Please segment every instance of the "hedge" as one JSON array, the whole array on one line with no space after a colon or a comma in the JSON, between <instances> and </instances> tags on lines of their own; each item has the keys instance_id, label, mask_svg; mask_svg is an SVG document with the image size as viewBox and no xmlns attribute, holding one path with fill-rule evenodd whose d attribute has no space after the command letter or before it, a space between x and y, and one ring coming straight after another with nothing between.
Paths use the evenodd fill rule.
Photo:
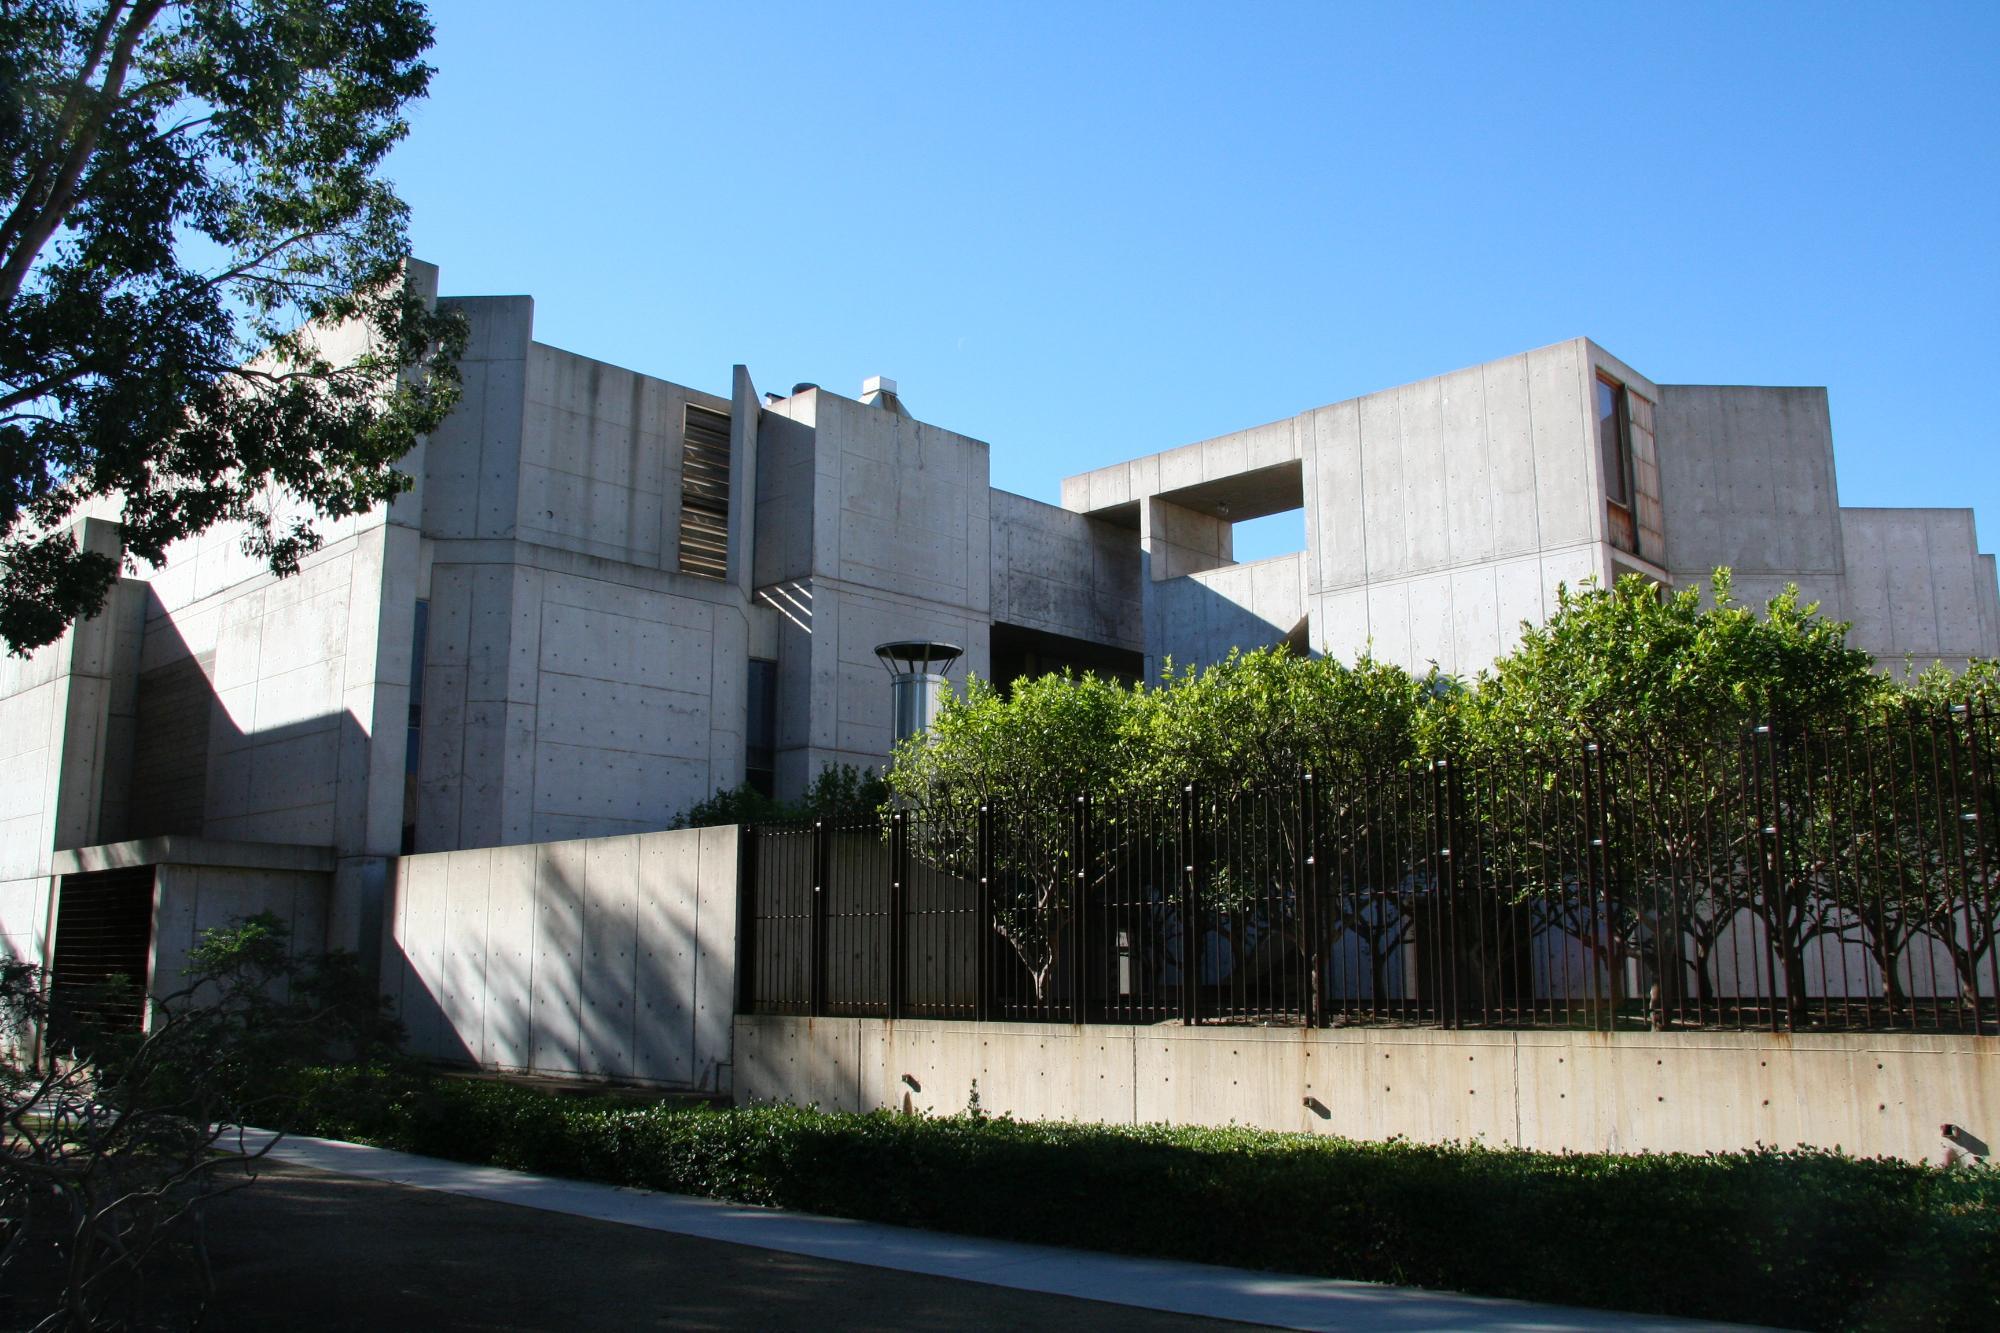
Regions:
<instances>
[{"instance_id":1,"label":"hedge","mask_svg":"<svg viewBox=\"0 0 2000 1333\"><path fill-rule=\"evenodd\" d=\"M1696 1155L1549 1154L1474 1146L1373 1143L1236 1128L1102 1126L986 1118L835 1114L782 1106L727 1110L557 1097L515 1086L378 1070L313 1070L286 1129L465 1161L965 1234L1630 1311L1812 1328L1962 1328L2000 1325L2000 1170L1955 1170L1806 1149Z\"/></svg>"}]
</instances>

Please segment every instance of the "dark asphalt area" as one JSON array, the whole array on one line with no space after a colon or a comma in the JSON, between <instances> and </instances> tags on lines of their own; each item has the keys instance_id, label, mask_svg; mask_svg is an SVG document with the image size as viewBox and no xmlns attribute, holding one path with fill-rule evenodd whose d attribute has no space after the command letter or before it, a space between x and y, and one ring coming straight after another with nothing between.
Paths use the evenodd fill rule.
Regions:
<instances>
[{"instance_id":1,"label":"dark asphalt area","mask_svg":"<svg viewBox=\"0 0 2000 1333\"><path fill-rule=\"evenodd\" d=\"M255 1185L211 1204L207 1227L217 1291L205 1327L215 1329L382 1330L987 1328L1226 1329L1240 1325L779 1253L266 1162Z\"/></svg>"}]
</instances>

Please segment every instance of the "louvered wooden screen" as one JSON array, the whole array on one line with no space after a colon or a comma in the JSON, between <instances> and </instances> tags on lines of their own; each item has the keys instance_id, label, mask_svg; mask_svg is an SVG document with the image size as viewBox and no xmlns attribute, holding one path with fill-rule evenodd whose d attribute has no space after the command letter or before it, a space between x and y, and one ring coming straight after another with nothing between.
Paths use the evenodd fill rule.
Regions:
<instances>
[{"instance_id":1,"label":"louvered wooden screen","mask_svg":"<svg viewBox=\"0 0 2000 1333\"><path fill-rule=\"evenodd\" d=\"M685 409L683 430L682 507L679 534L679 566L683 573L718 579L727 578L730 473L730 416L690 404Z\"/></svg>"},{"instance_id":2,"label":"louvered wooden screen","mask_svg":"<svg viewBox=\"0 0 2000 1333\"><path fill-rule=\"evenodd\" d=\"M151 865L64 876L58 898L51 999L60 1023L94 1017L99 1024L131 1030L141 1027L152 938L155 869ZM113 976L123 978L129 988L114 997L101 990Z\"/></svg>"}]
</instances>

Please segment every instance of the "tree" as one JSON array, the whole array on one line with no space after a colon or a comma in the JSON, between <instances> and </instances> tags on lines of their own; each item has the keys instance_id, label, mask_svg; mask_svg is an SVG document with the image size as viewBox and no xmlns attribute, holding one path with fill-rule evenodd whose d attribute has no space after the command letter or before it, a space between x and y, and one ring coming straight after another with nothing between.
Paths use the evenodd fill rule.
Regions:
<instances>
[{"instance_id":1,"label":"tree","mask_svg":"<svg viewBox=\"0 0 2000 1333\"><path fill-rule=\"evenodd\" d=\"M455 403L462 322L429 309L405 284L406 208L375 169L406 130L402 108L426 92L431 25L416 0L10 0L0 5L0 636L16 654L53 641L74 619L96 612L119 568L116 559L81 549L66 528L89 502L108 497L118 508L126 554L158 564L171 543L225 521L244 524L244 549L287 574L321 542L313 519L365 513L410 485L393 466Z\"/></svg>"},{"instance_id":2,"label":"tree","mask_svg":"<svg viewBox=\"0 0 2000 1333\"><path fill-rule=\"evenodd\" d=\"M1878 712L1845 736L1836 762L1823 763L1817 807L1808 828L1818 855L1829 868L1827 893L1839 907L1838 937L1864 948L1880 974L1891 1022L1915 1020L1912 989L1939 990L1935 951L1948 958L1961 1012L1977 1018L2000 984L2000 855L1990 832L2000 818L2000 663L1972 662L1962 674L1936 665L1881 697Z\"/></svg>"},{"instance_id":3,"label":"tree","mask_svg":"<svg viewBox=\"0 0 2000 1333\"><path fill-rule=\"evenodd\" d=\"M1281 973L1279 951L1288 948L1314 995L1326 979L1302 962L1313 955L1300 907L1306 898L1306 827L1295 797L1311 791L1318 863L1326 867L1320 904L1328 944L1361 955L1377 1003L1388 994L1388 969L1412 932L1415 882L1395 860L1368 851L1399 844L1403 805L1396 799L1418 757L1432 702L1454 687L1434 669L1423 678L1364 655L1352 666L1273 647L1230 654L1222 663L1169 676L1147 712L1144 786L1169 792L1190 784L1206 810L1197 827L1208 836L1197 854L1213 867L1205 882L1202 905L1221 914L1214 926L1229 946L1232 976L1255 969Z\"/></svg>"},{"instance_id":4,"label":"tree","mask_svg":"<svg viewBox=\"0 0 2000 1333\"><path fill-rule=\"evenodd\" d=\"M983 679L971 677L962 696L948 695L930 729L899 744L887 780L896 797L922 813L912 840L917 850L938 865L968 872L990 812L995 930L1018 955L1040 1000L1061 960L1077 891L1103 880L1110 863L1101 853L1088 868L1076 865L1071 812L1079 795L1114 798L1130 791L1149 768L1142 755L1146 735L1140 720L1149 695L1108 678L1062 674L1015 681L1004 695ZM1087 876L1082 886L1074 883L1079 869Z\"/></svg>"},{"instance_id":5,"label":"tree","mask_svg":"<svg viewBox=\"0 0 2000 1333\"><path fill-rule=\"evenodd\" d=\"M294 957L283 923L264 915L204 932L190 957L183 986L147 1001L124 978L80 996L53 991L47 975L31 965L0 960L0 1277L25 1260L30 1241L50 1241L61 1270L42 1283L60 1302L40 1328L146 1327L159 1302L153 1279L163 1276L207 1283L198 1218L206 1202L247 1182L250 1169L270 1146L250 1147L239 1127L285 1122L298 1070L332 1059L370 1059L393 1051L402 1033L352 954Z\"/></svg>"},{"instance_id":6,"label":"tree","mask_svg":"<svg viewBox=\"0 0 2000 1333\"><path fill-rule=\"evenodd\" d=\"M1493 875L1518 886L1518 897L1595 958L1615 996L1618 970L1629 957L1651 965L1669 1006L1690 978L1705 1002L1713 979L1711 953L1745 911L1758 918L1783 968L1784 988L1795 1013L1805 997L1805 951L1839 926L1810 837L1775 838L1770 830L1810 823L1795 740L1808 725L1839 727L1861 716L1888 688L1867 654L1846 646L1844 623L1827 620L1789 588L1758 612L1734 602L1727 570L1717 570L1704 608L1698 588L1669 593L1634 575L1609 588L1559 589L1557 610L1543 626L1525 626L1522 640L1466 698L1460 719L1484 779L1471 785L1476 815L1499 835L1488 850Z\"/></svg>"}]
</instances>

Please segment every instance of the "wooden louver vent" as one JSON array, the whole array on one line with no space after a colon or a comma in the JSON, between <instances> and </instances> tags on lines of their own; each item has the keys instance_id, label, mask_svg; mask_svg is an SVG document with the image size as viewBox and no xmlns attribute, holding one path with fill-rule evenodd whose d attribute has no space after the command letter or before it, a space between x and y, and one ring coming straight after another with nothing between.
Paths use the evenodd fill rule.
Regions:
<instances>
[{"instance_id":1,"label":"wooden louver vent","mask_svg":"<svg viewBox=\"0 0 2000 1333\"><path fill-rule=\"evenodd\" d=\"M727 578L730 474L730 416L689 403L685 409L683 429L682 504L679 532L679 567L683 573L718 579Z\"/></svg>"}]
</instances>

